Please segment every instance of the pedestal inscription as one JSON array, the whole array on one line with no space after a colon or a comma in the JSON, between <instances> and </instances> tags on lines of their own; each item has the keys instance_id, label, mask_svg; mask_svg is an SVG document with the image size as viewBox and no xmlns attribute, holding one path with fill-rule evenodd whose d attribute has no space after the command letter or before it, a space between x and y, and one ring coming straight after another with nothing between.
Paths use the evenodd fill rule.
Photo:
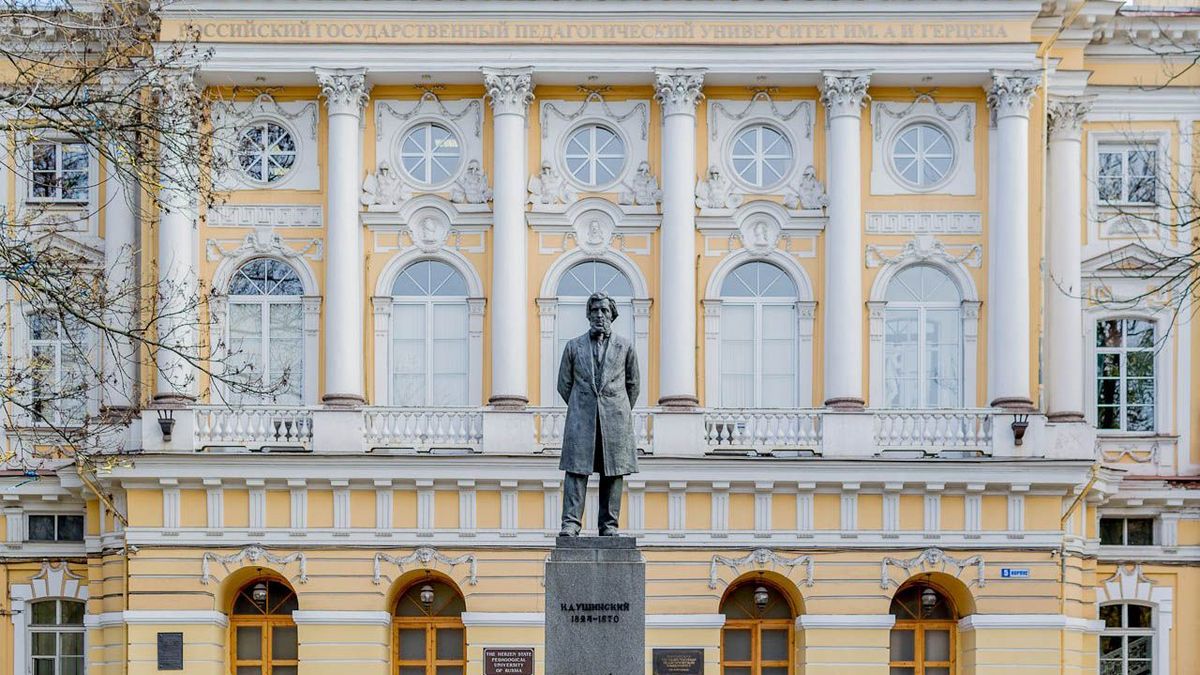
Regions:
<instances>
[{"instance_id":1,"label":"pedestal inscription","mask_svg":"<svg viewBox=\"0 0 1200 675\"><path fill-rule=\"evenodd\" d=\"M561 537L546 566L545 604L546 630L546 672L556 675L639 675L645 672L645 565L633 539L622 537Z\"/></svg>"}]
</instances>

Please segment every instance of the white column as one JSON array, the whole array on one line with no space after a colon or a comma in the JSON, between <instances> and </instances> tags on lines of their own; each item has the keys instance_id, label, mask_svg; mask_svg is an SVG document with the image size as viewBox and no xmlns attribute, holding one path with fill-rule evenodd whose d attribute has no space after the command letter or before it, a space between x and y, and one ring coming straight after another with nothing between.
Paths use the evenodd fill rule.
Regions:
<instances>
[{"instance_id":1,"label":"white column","mask_svg":"<svg viewBox=\"0 0 1200 675\"><path fill-rule=\"evenodd\" d=\"M830 71L824 73L821 97L828 117L828 223L825 232L824 365L825 406L856 410L863 407L863 322L864 300L862 290L863 253L861 223L861 112L869 83L869 74L864 72Z\"/></svg>"},{"instance_id":2,"label":"white column","mask_svg":"<svg viewBox=\"0 0 1200 675\"><path fill-rule=\"evenodd\" d=\"M527 363L527 229L525 211L526 200L527 139L526 120L528 105L534 98L531 68L509 69L482 68L484 84L493 111L493 170L494 180L491 321L491 356L492 378L489 404L497 408L520 409L528 403Z\"/></svg>"},{"instance_id":3,"label":"white column","mask_svg":"<svg viewBox=\"0 0 1200 675\"><path fill-rule=\"evenodd\" d=\"M126 177L122 176L113 158L121 155L114 151L106 162L105 185L106 189L104 254L105 258L105 323L122 330L132 328L136 317L137 295L139 290L135 250L137 221L136 210L138 193L136 186L131 190ZM106 338L109 342L102 351L103 368L102 407L109 410L127 410L135 406L137 378L137 354L132 340L112 331Z\"/></svg>"},{"instance_id":4,"label":"white column","mask_svg":"<svg viewBox=\"0 0 1200 675\"><path fill-rule=\"evenodd\" d=\"M996 197L988 218L989 284L989 396L993 406L1022 409L1031 407L1030 366L1030 344L1029 189L1029 108L1038 84L1037 73L1011 71L993 73L987 100L995 119L994 167L989 188Z\"/></svg>"},{"instance_id":5,"label":"white column","mask_svg":"<svg viewBox=\"0 0 1200 675\"><path fill-rule=\"evenodd\" d=\"M186 403L194 400L197 389L197 373L193 365L198 358L198 307L199 301L197 264L196 195L190 193L197 184L198 165L177 163L160 167L161 188L156 259L158 285L157 316L154 320L159 347L156 351L157 373L154 400L160 403ZM164 99L194 100L195 81L189 72L167 78L162 89ZM178 138L167 141L179 147L192 142L194 120L180 119L175 121ZM171 110L184 110L179 100L167 100L163 106ZM175 156L186 156L186 152L176 152Z\"/></svg>"},{"instance_id":6,"label":"white column","mask_svg":"<svg viewBox=\"0 0 1200 675\"><path fill-rule=\"evenodd\" d=\"M1083 331L1081 292L1081 223L1083 208L1081 193L1082 161L1081 138L1082 122L1091 105L1091 97L1064 97L1050 100L1049 109L1049 127L1046 236L1048 240L1047 260L1048 264L1045 361L1045 374L1048 416L1051 420L1084 422L1084 361L1080 342Z\"/></svg>"},{"instance_id":7,"label":"white column","mask_svg":"<svg viewBox=\"0 0 1200 675\"><path fill-rule=\"evenodd\" d=\"M698 405L696 378L696 340L695 237L695 166L696 104L703 96L701 89L705 70L700 69L655 69L655 100L661 104L663 117L662 154L663 198L659 245L661 266L659 292L660 337L658 357L659 363L659 405L677 408L689 408Z\"/></svg>"},{"instance_id":8,"label":"white column","mask_svg":"<svg viewBox=\"0 0 1200 675\"><path fill-rule=\"evenodd\" d=\"M325 321L325 393L321 400L330 405L353 406L364 404L364 259L359 213L359 188L362 175L360 121L371 88L365 78L365 69L335 69L313 68L327 107L328 147L326 160L327 184L326 246Z\"/></svg>"}]
</instances>

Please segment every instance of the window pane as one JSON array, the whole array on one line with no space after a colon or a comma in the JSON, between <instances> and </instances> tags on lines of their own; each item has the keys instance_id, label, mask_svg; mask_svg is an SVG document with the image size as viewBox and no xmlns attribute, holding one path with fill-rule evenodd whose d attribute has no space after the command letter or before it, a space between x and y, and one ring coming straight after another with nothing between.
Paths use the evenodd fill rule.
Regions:
<instances>
[{"instance_id":1,"label":"window pane","mask_svg":"<svg viewBox=\"0 0 1200 675\"><path fill-rule=\"evenodd\" d=\"M1150 628L1152 625L1152 615L1153 611L1151 607L1143 605L1134 605L1132 604L1127 606L1128 621L1126 625L1131 628Z\"/></svg>"},{"instance_id":2,"label":"window pane","mask_svg":"<svg viewBox=\"0 0 1200 675\"><path fill-rule=\"evenodd\" d=\"M463 649L464 636L462 628L456 628L452 629L437 629L436 638L436 656L438 660L458 660L464 658Z\"/></svg>"},{"instance_id":3,"label":"window pane","mask_svg":"<svg viewBox=\"0 0 1200 675\"><path fill-rule=\"evenodd\" d=\"M85 604L81 602L76 602L64 600L61 603L62 616L61 625L73 625L80 626L84 624Z\"/></svg>"},{"instance_id":4,"label":"window pane","mask_svg":"<svg viewBox=\"0 0 1200 675\"><path fill-rule=\"evenodd\" d=\"M724 636L723 660L728 661L751 661L751 631L747 629L725 629Z\"/></svg>"},{"instance_id":5,"label":"window pane","mask_svg":"<svg viewBox=\"0 0 1200 675\"><path fill-rule=\"evenodd\" d=\"M1127 545L1153 545L1153 519L1131 518L1126 520L1127 536Z\"/></svg>"},{"instance_id":6,"label":"window pane","mask_svg":"<svg viewBox=\"0 0 1200 675\"><path fill-rule=\"evenodd\" d=\"M1150 351L1132 351L1127 354L1126 374L1130 377L1154 377L1154 353Z\"/></svg>"},{"instance_id":7,"label":"window pane","mask_svg":"<svg viewBox=\"0 0 1200 675\"><path fill-rule=\"evenodd\" d=\"M1097 376L1103 378L1116 378L1120 376L1120 354L1103 353L1105 354L1097 354Z\"/></svg>"},{"instance_id":8,"label":"window pane","mask_svg":"<svg viewBox=\"0 0 1200 675\"><path fill-rule=\"evenodd\" d=\"M463 675L463 666L437 666L437 675Z\"/></svg>"},{"instance_id":9,"label":"window pane","mask_svg":"<svg viewBox=\"0 0 1200 675\"><path fill-rule=\"evenodd\" d=\"M1145 378L1140 378L1134 379L1132 378L1126 381L1126 399L1129 404L1153 404L1155 399L1154 392L1154 380Z\"/></svg>"},{"instance_id":10,"label":"window pane","mask_svg":"<svg viewBox=\"0 0 1200 675\"><path fill-rule=\"evenodd\" d=\"M57 541L82 541L84 538L84 520L83 516L58 516L58 526Z\"/></svg>"},{"instance_id":11,"label":"window pane","mask_svg":"<svg viewBox=\"0 0 1200 675\"><path fill-rule=\"evenodd\" d=\"M1152 638L1149 636L1129 636L1127 648L1128 652L1128 658L1131 660L1145 660L1150 658L1151 654L1151 644Z\"/></svg>"},{"instance_id":12,"label":"window pane","mask_svg":"<svg viewBox=\"0 0 1200 675\"><path fill-rule=\"evenodd\" d=\"M84 656L76 656L74 657L65 657L60 659L61 669L61 675L85 675Z\"/></svg>"},{"instance_id":13,"label":"window pane","mask_svg":"<svg viewBox=\"0 0 1200 675\"><path fill-rule=\"evenodd\" d=\"M761 659L765 661L786 661L788 658L788 630L763 630L760 634Z\"/></svg>"},{"instance_id":14,"label":"window pane","mask_svg":"<svg viewBox=\"0 0 1200 675\"><path fill-rule=\"evenodd\" d=\"M1131 431L1153 431L1155 427L1154 418L1154 406L1130 406L1127 408L1126 423L1126 430Z\"/></svg>"},{"instance_id":15,"label":"window pane","mask_svg":"<svg viewBox=\"0 0 1200 675\"><path fill-rule=\"evenodd\" d=\"M236 643L236 655L239 660L258 660L262 658L262 628L258 626L238 626L235 635Z\"/></svg>"},{"instance_id":16,"label":"window pane","mask_svg":"<svg viewBox=\"0 0 1200 675\"><path fill-rule=\"evenodd\" d=\"M915 653L915 634L913 630L909 629L891 630L890 639L890 660L895 661L913 661Z\"/></svg>"},{"instance_id":17,"label":"window pane","mask_svg":"<svg viewBox=\"0 0 1200 675\"><path fill-rule=\"evenodd\" d=\"M926 630L924 633L924 640L925 660L930 661L948 661L950 657L950 635L949 631L943 630Z\"/></svg>"},{"instance_id":18,"label":"window pane","mask_svg":"<svg viewBox=\"0 0 1200 675\"><path fill-rule=\"evenodd\" d=\"M298 671L298 666L273 666L271 669L271 675L297 675Z\"/></svg>"},{"instance_id":19,"label":"window pane","mask_svg":"<svg viewBox=\"0 0 1200 675\"><path fill-rule=\"evenodd\" d=\"M1115 518L1100 518L1100 536L1101 544L1106 545L1123 545L1123 519Z\"/></svg>"},{"instance_id":20,"label":"window pane","mask_svg":"<svg viewBox=\"0 0 1200 675\"><path fill-rule=\"evenodd\" d=\"M35 658L34 663L34 675L57 675L55 672L55 663L53 659L39 659Z\"/></svg>"},{"instance_id":21,"label":"window pane","mask_svg":"<svg viewBox=\"0 0 1200 675\"><path fill-rule=\"evenodd\" d=\"M914 675L915 671L914 667L900 667L892 666L889 671L889 675Z\"/></svg>"},{"instance_id":22,"label":"window pane","mask_svg":"<svg viewBox=\"0 0 1200 675\"><path fill-rule=\"evenodd\" d=\"M1100 635L1100 651L1102 659L1121 659L1124 652L1123 643L1123 638L1119 636Z\"/></svg>"},{"instance_id":23,"label":"window pane","mask_svg":"<svg viewBox=\"0 0 1200 675\"><path fill-rule=\"evenodd\" d=\"M58 621L57 616L57 601L51 600L32 603L32 625L56 625Z\"/></svg>"},{"instance_id":24,"label":"window pane","mask_svg":"<svg viewBox=\"0 0 1200 675\"><path fill-rule=\"evenodd\" d=\"M748 667L732 667L726 666L723 670L723 675L751 675L751 669Z\"/></svg>"},{"instance_id":25,"label":"window pane","mask_svg":"<svg viewBox=\"0 0 1200 675\"><path fill-rule=\"evenodd\" d=\"M1097 411L1097 427L1101 429L1119 429L1120 425L1119 408L1114 406L1110 407L1099 407Z\"/></svg>"},{"instance_id":26,"label":"window pane","mask_svg":"<svg viewBox=\"0 0 1200 675\"><path fill-rule=\"evenodd\" d=\"M1122 605L1102 605L1099 610L1099 617L1105 623L1105 627L1110 628L1117 628L1121 627L1121 611Z\"/></svg>"},{"instance_id":27,"label":"window pane","mask_svg":"<svg viewBox=\"0 0 1200 675\"><path fill-rule=\"evenodd\" d=\"M61 654L68 656L82 656L84 653L83 645L84 641L82 632L65 632L61 634Z\"/></svg>"},{"instance_id":28,"label":"window pane","mask_svg":"<svg viewBox=\"0 0 1200 675\"><path fill-rule=\"evenodd\" d=\"M55 541L55 520L54 516L46 515L30 515L28 518L28 537L29 541ZM53 603L48 604L53 608Z\"/></svg>"},{"instance_id":29,"label":"window pane","mask_svg":"<svg viewBox=\"0 0 1200 675\"><path fill-rule=\"evenodd\" d=\"M399 658L404 661L415 660L424 660L426 657L426 634L424 629L401 629L399 632Z\"/></svg>"},{"instance_id":30,"label":"window pane","mask_svg":"<svg viewBox=\"0 0 1200 675\"><path fill-rule=\"evenodd\" d=\"M1121 347L1121 339L1120 322L1116 320L1106 320L1097 322L1096 337L1096 346L1101 347Z\"/></svg>"},{"instance_id":31,"label":"window pane","mask_svg":"<svg viewBox=\"0 0 1200 675\"><path fill-rule=\"evenodd\" d=\"M292 660L297 658L298 645L297 640L297 628L294 626L274 626L271 631L271 653L272 659Z\"/></svg>"},{"instance_id":32,"label":"window pane","mask_svg":"<svg viewBox=\"0 0 1200 675\"><path fill-rule=\"evenodd\" d=\"M52 632L35 632L32 636L32 654L36 656L52 656L56 655L56 634Z\"/></svg>"}]
</instances>

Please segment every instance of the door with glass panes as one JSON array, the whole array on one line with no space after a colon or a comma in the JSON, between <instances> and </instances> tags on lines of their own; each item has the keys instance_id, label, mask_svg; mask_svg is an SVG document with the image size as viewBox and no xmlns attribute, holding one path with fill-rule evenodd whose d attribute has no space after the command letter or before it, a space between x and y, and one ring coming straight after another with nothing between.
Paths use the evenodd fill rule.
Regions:
<instances>
[{"instance_id":1,"label":"door with glass panes","mask_svg":"<svg viewBox=\"0 0 1200 675\"><path fill-rule=\"evenodd\" d=\"M395 608L393 626L394 674L399 675L464 675L466 666L466 649L465 630L461 617L466 605L460 593L449 584L437 579L421 579L409 587L400 597Z\"/></svg>"},{"instance_id":2,"label":"door with glass panes","mask_svg":"<svg viewBox=\"0 0 1200 675\"><path fill-rule=\"evenodd\" d=\"M298 671L298 635L291 613L299 608L294 591L285 584L277 580L260 579L247 584L238 592L230 619L230 628L232 635L233 675L296 675Z\"/></svg>"},{"instance_id":3,"label":"door with glass panes","mask_svg":"<svg viewBox=\"0 0 1200 675\"><path fill-rule=\"evenodd\" d=\"M737 586L726 596L721 607L726 619L722 632L721 651L722 675L794 675L794 632L795 612L788 597L777 588L761 580L753 580Z\"/></svg>"},{"instance_id":4,"label":"door with glass panes","mask_svg":"<svg viewBox=\"0 0 1200 675\"><path fill-rule=\"evenodd\" d=\"M890 613L897 618L890 635L889 675L955 675L957 614L947 595L940 589L930 583L916 582L901 588L893 599Z\"/></svg>"}]
</instances>

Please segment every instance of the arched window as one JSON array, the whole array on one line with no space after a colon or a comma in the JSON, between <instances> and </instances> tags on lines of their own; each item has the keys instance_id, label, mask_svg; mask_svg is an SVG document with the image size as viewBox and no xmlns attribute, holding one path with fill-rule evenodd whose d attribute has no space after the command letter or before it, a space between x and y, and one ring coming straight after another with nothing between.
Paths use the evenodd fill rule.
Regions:
<instances>
[{"instance_id":1,"label":"arched window","mask_svg":"<svg viewBox=\"0 0 1200 675\"><path fill-rule=\"evenodd\" d=\"M234 274L229 286L229 358L226 365L231 379L244 383L249 392L232 392L232 398L239 402L267 402L290 405L300 405L303 391L303 314L302 303L303 285L294 269L290 265L271 258L257 258L244 263Z\"/></svg>"},{"instance_id":2,"label":"arched window","mask_svg":"<svg viewBox=\"0 0 1200 675\"><path fill-rule=\"evenodd\" d=\"M902 408L940 408L961 406L963 397L962 297L957 285L944 271L928 265L914 265L900 271L891 279L886 292L884 367L887 406Z\"/></svg>"},{"instance_id":3,"label":"arched window","mask_svg":"<svg viewBox=\"0 0 1200 675\"><path fill-rule=\"evenodd\" d=\"M84 639L84 625L85 603L66 599L47 599L30 603L31 618L29 625L33 671L37 675L83 675L85 662Z\"/></svg>"},{"instance_id":4,"label":"arched window","mask_svg":"<svg viewBox=\"0 0 1200 675\"><path fill-rule=\"evenodd\" d=\"M421 260L407 266L398 275L392 287L391 404L401 406L462 406L468 404L468 320L467 283L463 276L449 264L435 260Z\"/></svg>"},{"instance_id":5,"label":"arched window","mask_svg":"<svg viewBox=\"0 0 1200 675\"><path fill-rule=\"evenodd\" d=\"M1100 606L1100 618L1104 623L1104 629L1100 637L1100 672L1106 675L1148 675L1155 672L1153 660L1156 650L1153 644L1154 636L1153 608L1147 605L1135 604L1108 604Z\"/></svg>"},{"instance_id":6,"label":"arched window","mask_svg":"<svg viewBox=\"0 0 1200 675\"><path fill-rule=\"evenodd\" d=\"M586 314L586 301L593 292L604 291L617 303L618 315L612 330L633 342L633 286L627 276L615 266L603 261L589 260L575 265L568 270L559 281L557 288L558 309L556 331L556 346L554 363L556 367L568 341L588 331L589 325Z\"/></svg>"},{"instance_id":7,"label":"arched window","mask_svg":"<svg viewBox=\"0 0 1200 675\"><path fill-rule=\"evenodd\" d=\"M248 584L239 591L234 601L230 621L233 646L233 671L238 675L295 675L298 671L298 650L297 629L291 614L299 608L294 590L282 582L270 579L259 579Z\"/></svg>"},{"instance_id":8,"label":"arched window","mask_svg":"<svg viewBox=\"0 0 1200 675\"><path fill-rule=\"evenodd\" d=\"M394 674L399 675L464 675L466 663L466 636L461 616L465 609L464 599L457 590L447 583L434 579L425 579L415 583L402 594L395 607L393 624Z\"/></svg>"},{"instance_id":9,"label":"arched window","mask_svg":"<svg viewBox=\"0 0 1200 675\"><path fill-rule=\"evenodd\" d=\"M797 288L791 277L778 267L766 262L754 261L739 265L722 282L719 375L719 405L723 407L795 407L797 394L797 319L796 312Z\"/></svg>"},{"instance_id":10,"label":"arched window","mask_svg":"<svg viewBox=\"0 0 1200 675\"><path fill-rule=\"evenodd\" d=\"M955 675L957 612L947 595L931 583L915 582L902 587L893 598L890 612L896 619L890 638L890 655L889 662L891 675Z\"/></svg>"},{"instance_id":11,"label":"arched window","mask_svg":"<svg viewBox=\"0 0 1200 675\"><path fill-rule=\"evenodd\" d=\"M722 631L721 652L722 674L727 675L791 675L794 671L794 637L795 611L786 595L776 587L761 580L750 580L735 587L725 597L721 605L721 612L727 617Z\"/></svg>"}]
</instances>

